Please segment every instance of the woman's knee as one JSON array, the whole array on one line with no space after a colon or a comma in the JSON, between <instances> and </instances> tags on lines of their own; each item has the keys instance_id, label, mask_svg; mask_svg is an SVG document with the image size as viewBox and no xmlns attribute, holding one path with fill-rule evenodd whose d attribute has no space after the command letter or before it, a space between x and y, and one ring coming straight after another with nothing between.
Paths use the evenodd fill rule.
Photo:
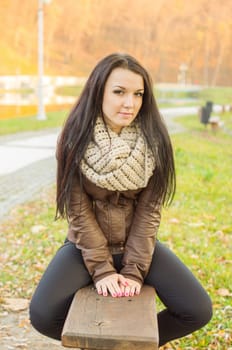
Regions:
<instances>
[{"instance_id":1,"label":"woman's knee","mask_svg":"<svg viewBox=\"0 0 232 350\"><path fill-rule=\"evenodd\" d=\"M184 309L179 316L185 323L189 325L192 331L198 330L199 329L203 327L211 320L213 313L212 307L212 303L210 298L206 293L201 300L197 299L193 301L191 305L185 305Z\"/></svg>"},{"instance_id":2,"label":"woman's knee","mask_svg":"<svg viewBox=\"0 0 232 350\"><path fill-rule=\"evenodd\" d=\"M200 303L194 303L193 308L193 317L195 322L198 327L198 328L202 328L204 326L211 320L213 313L212 303L210 298L207 294L204 298L204 301Z\"/></svg>"},{"instance_id":3,"label":"woman's knee","mask_svg":"<svg viewBox=\"0 0 232 350\"><path fill-rule=\"evenodd\" d=\"M32 300L30 304L29 310L29 314L31 325L40 333L44 335L54 339L59 340L61 339L61 332L64 324L58 325L55 319L55 314L54 316L50 309L49 311L46 305L44 305L44 306L37 303Z\"/></svg>"}]
</instances>

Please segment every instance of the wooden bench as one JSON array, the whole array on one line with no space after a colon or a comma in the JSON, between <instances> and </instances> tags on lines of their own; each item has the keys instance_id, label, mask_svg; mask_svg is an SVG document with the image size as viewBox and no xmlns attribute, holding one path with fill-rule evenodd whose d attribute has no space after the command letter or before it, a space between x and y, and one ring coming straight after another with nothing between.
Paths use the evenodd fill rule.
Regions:
<instances>
[{"instance_id":1,"label":"wooden bench","mask_svg":"<svg viewBox=\"0 0 232 350\"><path fill-rule=\"evenodd\" d=\"M219 128L223 126L223 122L221 120L219 116L213 116L209 118L209 124L210 124L213 131L215 131L219 129Z\"/></svg>"},{"instance_id":2,"label":"wooden bench","mask_svg":"<svg viewBox=\"0 0 232 350\"><path fill-rule=\"evenodd\" d=\"M110 296L105 297L98 295L92 286L85 287L77 292L70 308L62 333L62 346L82 349L121 350L154 350L158 349L158 333L155 298L155 290L151 286L144 285L139 296L129 297L114 298Z\"/></svg>"}]
</instances>

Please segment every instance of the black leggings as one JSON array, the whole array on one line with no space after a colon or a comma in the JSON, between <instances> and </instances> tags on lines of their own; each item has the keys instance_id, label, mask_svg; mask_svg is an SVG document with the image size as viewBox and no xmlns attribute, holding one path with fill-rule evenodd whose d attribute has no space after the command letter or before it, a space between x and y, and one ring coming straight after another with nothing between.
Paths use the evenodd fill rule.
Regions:
<instances>
[{"instance_id":1,"label":"black leggings","mask_svg":"<svg viewBox=\"0 0 232 350\"><path fill-rule=\"evenodd\" d=\"M155 287L158 296L166 308L158 314L159 340L160 346L171 340L185 336L202 327L210 321L212 314L212 307L210 298L200 284L182 262L166 247L158 241L157 241L155 250L149 272L144 283ZM58 251L45 272L35 292L30 305L30 319L32 324L38 331L47 336L55 339L60 340L64 322L74 295L76 291L85 286L92 283L91 278L84 264L81 253L72 242L66 242ZM114 255L114 264L117 270L120 271L122 255Z\"/></svg>"}]
</instances>

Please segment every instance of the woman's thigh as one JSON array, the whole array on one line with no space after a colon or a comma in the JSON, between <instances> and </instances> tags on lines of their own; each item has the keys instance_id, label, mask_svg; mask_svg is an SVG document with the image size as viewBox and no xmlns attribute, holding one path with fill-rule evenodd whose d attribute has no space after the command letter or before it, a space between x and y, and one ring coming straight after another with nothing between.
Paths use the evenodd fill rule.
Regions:
<instances>
[{"instance_id":1,"label":"woman's thigh","mask_svg":"<svg viewBox=\"0 0 232 350\"><path fill-rule=\"evenodd\" d=\"M31 301L30 309L30 313L32 324L37 328L48 328L50 323L51 324L57 323L60 319L61 325L65 318L74 295L77 290L91 283L92 280L84 264L80 250L71 242L66 242L58 251L48 266L37 287Z\"/></svg>"},{"instance_id":2,"label":"woman's thigh","mask_svg":"<svg viewBox=\"0 0 232 350\"><path fill-rule=\"evenodd\" d=\"M191 314L201 312L206 309L207 313L211 312L211 301L208 295L198 280L194 276L190 270L186 267L174 253L163 244L157 241L155 250L149 272L144 282L155 287L157 294L163 303L169 310L175 314Z\"/></svg>"}]
</instances>

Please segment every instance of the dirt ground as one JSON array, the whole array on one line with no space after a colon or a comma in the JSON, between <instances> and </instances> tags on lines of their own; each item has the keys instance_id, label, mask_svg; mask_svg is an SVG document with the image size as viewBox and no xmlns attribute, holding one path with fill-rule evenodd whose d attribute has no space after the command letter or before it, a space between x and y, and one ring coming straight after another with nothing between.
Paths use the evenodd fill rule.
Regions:
<instances>
[{"instance_id":1,"label":"dirt ground","mask_svg":"<svg viewBox=\"0 0 232 350\"><path fill-rule=\"evenodd\" d=\"M58 350L65 349L60 342L45 337L34 330L29 321L28 312L28 307L17 311L12 311L10 307L6 306L3 304L0 311L0 349L3 350L46 350Z\"/></svg>"}]
</instances>

